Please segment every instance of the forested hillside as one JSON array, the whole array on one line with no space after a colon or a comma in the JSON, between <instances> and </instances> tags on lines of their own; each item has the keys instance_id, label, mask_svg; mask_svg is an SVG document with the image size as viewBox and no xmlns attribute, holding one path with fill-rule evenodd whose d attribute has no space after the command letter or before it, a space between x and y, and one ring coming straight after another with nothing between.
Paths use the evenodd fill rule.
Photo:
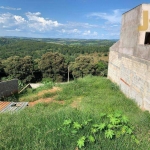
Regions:
<instances>
[{"instance_id":1,"label":"forested hillside","mask_svg":"<svg viewBox=\"0 0 150 150\"><path fill-rule=\"evenodd\" d=\"M88 54L96 52L108 52L109 48L114 42L114 41L105 40L99 41L95 40L89 40L83 41L78 40L79 45L71 45L76 41L67 41L64 43L69 43L73 42L70 45L57 43L58 41L51 43L49 43L41 41L37 41L30 39L6 38L0 38L0 57L1 59L5 59L11 56L15 56L15 55L23 57L27 55L29 55L33 57L34 59L36 58L40 58L42 54L46 53L47 52L58 52L64 55L75 56L82 54L88 53Z\"/></svg>"},{"instance_id":2,"label":"forested hillside","mask_svg":"<svg viewBox=\"0 0 150 150\"><path fill-rule=\"evenodd\" d=\"M107 64L109 48L115 41L107 40L81 40L59 39L35 39L22 38L24 39L18 38L0 38L0 79L13 78L17 78L25 83L32 82L37 82L42 80L42 78L49 78L54 81L66 81L68 77L68 69L70 78L74 78L83 77L88 74L97 75L101 75L105 76L107 73Z\"/></svg>"}]
</instances>

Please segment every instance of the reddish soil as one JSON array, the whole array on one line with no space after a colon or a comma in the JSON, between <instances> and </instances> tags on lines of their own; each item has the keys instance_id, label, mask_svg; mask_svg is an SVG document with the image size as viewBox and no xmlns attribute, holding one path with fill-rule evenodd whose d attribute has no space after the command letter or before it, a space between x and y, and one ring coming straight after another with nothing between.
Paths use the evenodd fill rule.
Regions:
<instances>
[{"instance_id":1,"label":"reddish soil","mask_svg":"<svg viewBox=\"0 0 150 150\"><path fill-rule=\"evenodd\" d=\"M35 101L31 102L30 101L28 105L32 107L33 106L39 103L50 103L55 102L56 103L63 104L66 102L62 101L57 101L53 99L55 98L41 98ZM46 93L51 92L49 93L54 93L60 90L60 88L58 87L53 87L53 89L47 90L42 91L37 94L39 96L41 96L45 94Z\"/></svg>"},{"instance_id":2,"label":"reddish soil","mask_svg":"<svg viewBox=\"0 0 150 150\"><path fill-rule=\"evenodd\" d=\"M81 101L81 98L79 98L77 99L71 103L71 107L74 108L78 108Z\"/></svg>"},{"instance_id":3,"label":"reddish soil","mask_svg":"<svg viewBox=\"0 0 150 150\"><path fill-rule=\"evenodd\" d=\"M51 92L49 93L54 93L60 90L60 88L58 87L53 87L52 89L48 90L44 90L40 92L37 94L39 97L45 94L46 93Z\"/></svg>"}]
</instances>

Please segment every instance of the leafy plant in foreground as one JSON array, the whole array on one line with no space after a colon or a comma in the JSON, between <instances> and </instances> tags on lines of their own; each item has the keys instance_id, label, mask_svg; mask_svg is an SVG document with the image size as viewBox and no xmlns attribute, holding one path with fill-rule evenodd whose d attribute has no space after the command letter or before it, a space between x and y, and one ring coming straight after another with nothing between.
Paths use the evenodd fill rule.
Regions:
<instances>
[{"instance_id":1,"label":"leafy plant in foreground","mask_svg":"<svg viewBox=\"0 0 150 150\"><path fill-rule=\"evenodd\" d=\"M77 144L78 147L81 148L84 146L86 137L84 136L82 136L82 137L78 139Z\"/></svg>"},{"instance_id":2,"label":"leafy plant in foreground","mask_svg":"<svg viewBox=\"0 0 150 150\"><path fill-rule=\"evenodd\" d=\"M133 133L133 127L129 125L129 121L127 117L121 114L122 113L118 111L113 114L106 114L104 113L100 114L100 123L92 123L92 119L89 119L85 121L82 123L76 122L78 121L73 121L70 119L68 119L64 120L63 125L63 127L61 128L65 133L65 135L76 135L78 138L77 142L77 146L79 149L85 146L85 144L91 143L91 144L98 140L97 137L98 139L97 135L101 133L104 133L105 138L109 139L118 138L121 136L126 135L130 135L132 140L139 144L139 142L138 140ZM83 136L78 137L82 131L83 132L84 132ZM78 136L77 134L78 132ZM68 130L69 129L71 130Z\"/></svg>"}]
</instances>

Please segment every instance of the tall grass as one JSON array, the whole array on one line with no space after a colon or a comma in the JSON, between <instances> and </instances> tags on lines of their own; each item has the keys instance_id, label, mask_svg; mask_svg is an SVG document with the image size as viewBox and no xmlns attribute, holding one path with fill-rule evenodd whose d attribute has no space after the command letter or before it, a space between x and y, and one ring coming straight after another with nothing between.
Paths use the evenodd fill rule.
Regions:
<instances>
[{"instance_id":1,"label":"tall grass","mask_svg":"<svg viewBox=\"0 0 150 150\"><path fill-rule=\"evenodd\" d=\"M46 83L42 86L41 86L36 89L28 89L21 94L19 96L19 101L30 101L31 102L39 99L42 98L50 97L54 95L54 93L46 92L48 93L42 94L39 96L38 93L42 91L51 89L55 84L52 82L48 82Z\"/></svg>"},{"instance_id":2,"label":"tall grass","mask_svg":"<svg viewBox=\"0 0 150 150\"><path fill-rule=\"evenodd\" d=\"M43 104L39 104L31 108L28 108L18 113L12 115L8 114L0 114L0 149L19 150L25 149L44 150L75 150L77 146L77 142L78 138L88 132L88 128L86 131L82 130L77 134L69 134L69 132L63 132L58 130L63 123L65 119L71 119L80 123L90 118L93 120L93 123L99 123L100 119L99 120L100 113L112 113L117 110L121 110L123 114L129 118L129 122L134 128L134 133L141 143L138 145L132 141L130 136L126 135L111 140L106 138L105 138L103 134L98 134L96 140L94 144L85 144L85 147L81 149L90 150L146 150L150 149L150 144L149 140L150 136L148 133L150 129L150 114L146 111L144 112L139 109L135 103L135 102L127 98L120 92L118 88L114 88L114 86L109 80L105 78L88 76L82 79L78 79L78 80L69 84L64 84L59 85L62 90L57 93L57 100L65 100L65 105L61 105L58 103ZM78 104L75 108L72 108L72 104L75 100ZM77 100L80 99L80 102Z\"/></svg>"}]
</instances>

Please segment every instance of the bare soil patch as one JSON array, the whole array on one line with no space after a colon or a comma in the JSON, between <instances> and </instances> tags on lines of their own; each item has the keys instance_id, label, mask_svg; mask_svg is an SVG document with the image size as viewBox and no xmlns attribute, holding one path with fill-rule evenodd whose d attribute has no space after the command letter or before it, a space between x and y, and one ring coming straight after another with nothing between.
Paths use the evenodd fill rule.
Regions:
<instances>
[{"instance_id":1,"label":"bare soil patch","mask_svg":"<svg viewBox=\"0 0 150 150\"><path fill-rule=\"evenodd\" d=\"M28 105L32 107L33 106L39 103L53 103L51 102L62 104L62 105L66 102L62 101L57 101L53 99L55 98L41 98L35 101L31 102L30 101ZM53 87L52 89L48 90L44 90L38 93L37 95L40 97L46 93L50 93L48 92L53 93L54 93L60 90L60 88L58 87Z\"/></svg>"},{"instance_id":2,"label":"bare soil patch","mask_svg":"<svg viewBox=\"0 0 150 150\"><path fill-rule=\"evenodd\" d=\"M60 90L60 88L58 87L53 87L53 88L48 90L44 90L37 93L39 94L36 94L40 97L46 93L51 92L49 93L54 93Z\"/></svg>"},{"instance_id":3,"label":"bare soil patch","mask_svg":"<svg viewBox=\"0 0 150 150\"><path fill-rule=\"evenodd\" d=\"M78 98L72 102L71 105L72 108L78 108L81 101L81 98Z\"/></svg>"},{"instance_id":4,"label":"bare soil patch","mask_svg":"<svg viewBox=\"0 0 150 150\"><path fill-rule=\"evenodd\" d=\"M28 105L32 107L33 106L39 103L53 103L51 102L58 103L64 105L65 102L63 101L57 101L52 98L46 98L44 99L40 99L33 102L29 102L29 104Z\"/></svg>"}]
</instances>

